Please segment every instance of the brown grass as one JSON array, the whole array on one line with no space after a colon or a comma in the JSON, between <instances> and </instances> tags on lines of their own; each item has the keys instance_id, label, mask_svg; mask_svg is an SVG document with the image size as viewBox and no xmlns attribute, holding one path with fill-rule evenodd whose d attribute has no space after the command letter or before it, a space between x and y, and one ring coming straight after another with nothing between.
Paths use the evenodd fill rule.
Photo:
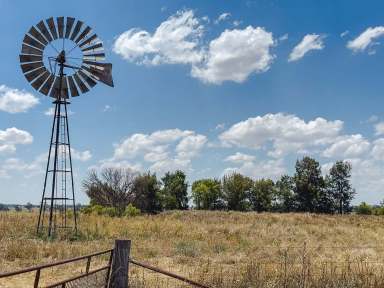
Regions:
<instances>
[{"instance_id":1,"label":"brown grass","mask_svg":"<svg viewBox=\"0 0 384 288\"><path fill-rule=\"evenodd\" d=\"M298 214L259 214L253 213L188 211L190 212L171 212L153 216L142 216L131 218L113 218L91 215L81 215L80 227L81 233L78 240L63 240L45 241L34 236L35 228L36 214L24 212L10 212L0 213L0 271L8 271L24 267L87 254L112 247L115 238L132 239L132 257L180 274L216 287L230 288L261 287L384 287L384 217L376 216L359 216L355 215L337 216ZM132 267L131 276L133 287L183 287L181 284L138 268ZM25 277L16 277L0 281L0 287L31 287L33 274ZM72 274L74 270L81 272L86 265L82 264L75 267L64 267L64 271L59 274L63 277ZM43 278L48 281L58 273L54 271L47 271Z\"/></svg>"}]
</instances>

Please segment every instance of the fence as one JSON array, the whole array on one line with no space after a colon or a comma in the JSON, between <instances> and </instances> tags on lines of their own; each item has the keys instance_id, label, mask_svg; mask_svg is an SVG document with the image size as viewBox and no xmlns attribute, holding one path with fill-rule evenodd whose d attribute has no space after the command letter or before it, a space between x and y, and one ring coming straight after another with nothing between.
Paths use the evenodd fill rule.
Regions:
<instances>
[{"instance_id":1,"label":"fence","mask_svg":"<svg viewBox=\"0 0 384 288\"><path fill-rule=\"evenodd\" d=\"M133 288L146 287L138 283L134 277L129 282L129 264L146 269L149 271L160 274L185 284L189 287L206 288L210 288L187 278L135 260L130 257L130 252L131 240L116 240L114 249L107 250L83 256L48 264L40 265L6 273L0 273L0 279L12 277L16 277L23 274L34 273L34 277L33 288L41 287L52 288L75 288L79 287L84 288ZM71 263L79 262L86 259L85 266L85 272L79 275L43 286L41 286L41 276L43 270ZM108 264L91 270L92 259L102 255L108 255ZM183 287L179 285L176 287Z\"/></svg>"}]
</instances>

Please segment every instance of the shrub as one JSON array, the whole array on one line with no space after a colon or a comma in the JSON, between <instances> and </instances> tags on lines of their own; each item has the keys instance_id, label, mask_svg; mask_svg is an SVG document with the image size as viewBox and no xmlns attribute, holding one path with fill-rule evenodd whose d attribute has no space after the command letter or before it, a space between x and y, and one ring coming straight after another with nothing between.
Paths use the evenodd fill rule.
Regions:
<instances>
[{"instance_id":1,"label":"shrub","mask_svg":"<svg viewBox=\"0 0 384 288\"><path fill-rule=\"evenodd\" d=\"M362 215L371 215L373 211L373 210L372 206L371 206L365 202L362 202L356 209L356 213Z\"/></svg>"},{"instance_id":2,"label":"shrub","mask_svg":"<svg viewBox=\"0 0 384 288\"><path fill-rule=\"evenodd\" d=\"M133 217L137 216L141 214L141 210L137 208L130 203L125 209L124 215L129 217Z\"/></svg>"}]
</instances>

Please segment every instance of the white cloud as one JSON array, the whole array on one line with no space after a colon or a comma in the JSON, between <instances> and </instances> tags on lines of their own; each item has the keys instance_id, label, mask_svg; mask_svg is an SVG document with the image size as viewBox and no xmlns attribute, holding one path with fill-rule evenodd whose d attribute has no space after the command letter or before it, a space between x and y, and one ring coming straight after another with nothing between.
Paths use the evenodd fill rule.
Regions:
<instances>
[{"instance_id":1,"label":"white cloud","mask_svg":"<svg viewBox=\"0 0 384 288\"><path fill-rule=\"evenodd\" d=\"M366 50L366 49L371 49L374 45L378 44L374 41L384 35L384 26L378 26L376 27L370 27L368 28L362 33L359 36L352 40L347 43L347 48L351 49L354 52L362 52ZM368 54L374 54L375 50L370 50Z\"/></svg>"},{"instance_id":2,"label":"white cloud","mask_svg":"<svg viewBox=\"0 0 384 288\"><path fill-rule=\"evenodd\" d=\"M73 159L78 160L82 162L85 162L91 159L92 157L92 155L90 151L89 150L81 151L76 150L73 148L71 148L71 154L73 158Z\"/></svg>"},{"instance_id":3,"label":"white cloud","mask_svg":"<svg viewBox=\"0 0 384 288\"><path fill-rule=\"evenodd\" d=\"M199 42L203 31L203 27L195 16L193 10L186 10L178 12L159 25L153 35L149 32L137 28L131 29L121 34L116 40L113 46L113 51L128 61L140 64L156 65L165 63L168 64L184 64L200 62L202 58L202 53L199 48Z\"/></svg>"},{"instance_id":4,"label":"white cloud","mask_svg":"<svg viewBox=\"0 0 384 288\"><path fill-rule=\"evenodd\" d=\"M220 15L219 16L215 21L215 24L219 24L219 23L228 19L231 17L231 14L227 12L223 13Z\"/></svg>"},{"instance_id":5,"label":"white cloud","mask_svg":"<svg viewBox=\"0 0 384 288\"><path fill-rule=\"evenodd\" d=\"M21 145L31 144L33 141L33 137L29 132L12 127L13 128L8 128L5 130L0 130L0 154L3 153L11 153L16 151L16 145L22 144Z\"/></svg>"},{"instance_id":6,"label":"white cloud","mask_svg":"<svg viewBox=\"0 0 384 288\"><path fill-rule=\"evenodd\" d=\"M342 38L349 34L349 31L347 30L343 32L340 34L340 37Z\"/></svg>"},{"instance_id":7,"label":"white cloud","mask_svg":"<svg viewBox=\"0 0 384 288\"><path fill-rule=\"evenodd\" d=\"M330 158L336 158L343 159L348 158L357 157L368 151L370 147L370 143L363 136L359 134L353 135L346 135L336 138L334 143L323 151L323 156Z\"/></svg>"},{"instance_id":8,"label":"white cloud","mask_svg":"<svg viewBox=\"0 0 384 288\"><path fill-rule=\"evenodd\" d=\"M224 161L230 162L237 163L251 162L255 160L255 156L250 155L239 152L236 152L236 153L225 158Z\"/></svg>"},{"instance_id":9,"label":"white cloud","mask_svg":"<svg viewBox=\"0 0 384 288\"><path fill-rule=\"evenodd\" d=\"M49 116L53 116L55 112L55 108L53 107L48 108L45 112L44 110L44 115ZM67 111L67 115L73 115L74 113L73 111L69 110ZM66 113L63 111L62 110L60 114L63 115Z\"/></svg>"},{"instance_id":10,"label":"white cloud","mask_svg":"<svg viewBox=\"0 0 384 288\"><path fill-rule=\"evenodd\" d=\"M192 68L191 75L207 83L220 84L224 81L233 81L239 83L244 82L252 72L261 73L268 70L274 58L270 50L274 46L275 42L271 33L266 31L265 28L249 26L242 30L237 29L231 30L226 30L217 38L211 41L207 52L204 59L203 63L196 63Z\"/></svg>"},{"instance_id":11,"label":"white cloud","mask_svg":"<svg viewBox=\"0 0 384 288\"><path fill-rule=\"evenodd\" d=\"M280 157L292 151L305 153L307 148L332 143L334 138L338 136L343 126L343 122L338 120L333 121L329 121L323 118L319 118L306 122L294 115L289 115L279 113L275 114L267 114L263 116L259 116L245 120L235 124L221 134L219 137L223 144L233 146L257 149L261 148L269 143L272 143L273 149L267 153L274 157Z\"/></svg>"},{"instance_id":12,"label":"white cloud","mask_svg":"<svg viewBox=\"0 0 384 288\"><path fill-rule=\"evenodd\" d=\"M247 161L243 163L238 167L234 167L224 168L223 175L229 174L235 172L237 172L250 177L254 179L267 178L271 179L276 180L282 175L286 173L286 170L282 159L275 159L271 160L266 160L255 162L251 161Z\"/></svg>"},{"instance_id":13,"label":"white cloud","mask_svg":"<svg viewBox=\"0 0 384 288\"><path fill-rule=\"evenodd\" d=\"M25 112L39 103L38 98L31 94L23 90L21 90L10 88L4 85L0 85L0 110L10 113L16 113Z\"/></svg>"},{"instance_id":14,"label":"white cloud","mask_svg":"<svg viewBox=\"0 0 384 288\"><path fill-rule=\"evenodd\" d=\"M288 40L288 36L289 37L287 33L283 35L278 38L279 43L280 42Z\"/></svg>"},{"instance_id":15,"label":"white cloud","mask_svg":"<svg viewBox=\"0 0 384 288\"><path fill-rule=\"evenodd\" d=\"M380 122L376 124L375 123L374 129L375 127L375 135L383 135L384 133L384 122Z\"/></svg>"},{"instance_id":16,"label":"white cloud","mask_svg":"<svg viewBox=\"0 0 384 288\"><path fill-rule=\"evenodd\" d=\"M29 163L24 161L24 160L17 158L9 158L4 161L0 167L0 171L1 170L5 171L7 176L10 177L10 173L13 172L19 172L23 173L23 176L27 178L40 174L44 173L44 167L46 163L47 159L47 153L44 153L39 155Z\"/></svg>"},{"instance_id":17,"label":"white cloud","mask_svg":"<svg viewBox=\"0 0 384 288\"><path fill-rule=\"evenodd\" d=\"M325 37L318 34L308 34L303 37L303 38L300 43L296 45L290 54L288 60L289 62L296 61L302 58L307 53L312 50L321 50L325 47L323 42L324 38Z\"/></svg>"},{"instance_id":18,"label":"white cloud","mask_svg":"<svg viewBox=\"0 0 384 288\"><path fill-rule=\"evenodd\" d=\"M381 138L376 140L373 143L373 147L371 153L372 157L376 160L384 161L384 138Z\"/></svg>"},{"instance_id":19,"label":"white cloud","mask_svg":"<svg viewBox=\"0 0 384 288\"><path fill-rule=\"evenodd\" d=\"M243 22L239 20L234 20L232 24L233 24L234 27L237 27Z\"/></svg>"},{"instance_id":20,"label":"white cloud","mask_svg":"<svg viewBox=\"0 0 384 288\"><path fill-rule=\"evenodd\" d=\"M169 170L182 169L189 169L192 159L198 155L207 142L206 135L197 134L193 131L176 129L170 129L166 130L160 130L150 134L143 134L139 133L131 135L115 146L114 157L106 161L106 163L120 162L129 160L130 162L124 162L124 164L139 167L147 166L152 171L161 173ZM132 161L138 164L131 164Z\"/></svg>"},{"instance_id":21,"label":"white cloud","mask_svg":"<svg viewBox=\"0 0 384 288\"><path fill-rule=\"evenodd\" d=\"M103 109L103 112L107 112L111 110L113 108L109 105L105 105Z\"/></svg>"}]
</instances>

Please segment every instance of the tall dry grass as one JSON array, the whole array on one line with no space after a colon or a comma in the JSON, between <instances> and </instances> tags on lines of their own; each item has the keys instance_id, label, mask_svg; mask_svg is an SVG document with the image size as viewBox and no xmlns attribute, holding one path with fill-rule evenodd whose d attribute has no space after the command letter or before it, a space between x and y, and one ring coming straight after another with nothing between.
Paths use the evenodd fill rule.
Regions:
<instances>
[{"instance_id":1,"label":"tall dry grass","mask_svg":"<svg viewBox=\"0 0 384 288\"><path fill-rule=\"evenodd\" d=\"M132 257L151 264L189 277L215 287L231 288L254 287L384 287L384 273L383 269L384 257L384 218L379 216L362 216L354 215L338 216L299 214L265 214L230 212L175 211L153 216L140 216L132 218L114 218L92 215L81 215L79 236L70 240L60 239L47 241L35 236L36 214L25 212L10 212L0 213L0 271L8 271L23 267L82 255L105 249L111 248L116 238L132 239ZM133 266L131 272L132 287L183 287L180 283ZM0 287L28 287L32 274L23 279L11 279L12 285L0 279ZM79 271L85 267L64 268L63 277L75 270ZM46 274L46 279L51 279L57 272Z\"/></svg>"}]
</instances>

